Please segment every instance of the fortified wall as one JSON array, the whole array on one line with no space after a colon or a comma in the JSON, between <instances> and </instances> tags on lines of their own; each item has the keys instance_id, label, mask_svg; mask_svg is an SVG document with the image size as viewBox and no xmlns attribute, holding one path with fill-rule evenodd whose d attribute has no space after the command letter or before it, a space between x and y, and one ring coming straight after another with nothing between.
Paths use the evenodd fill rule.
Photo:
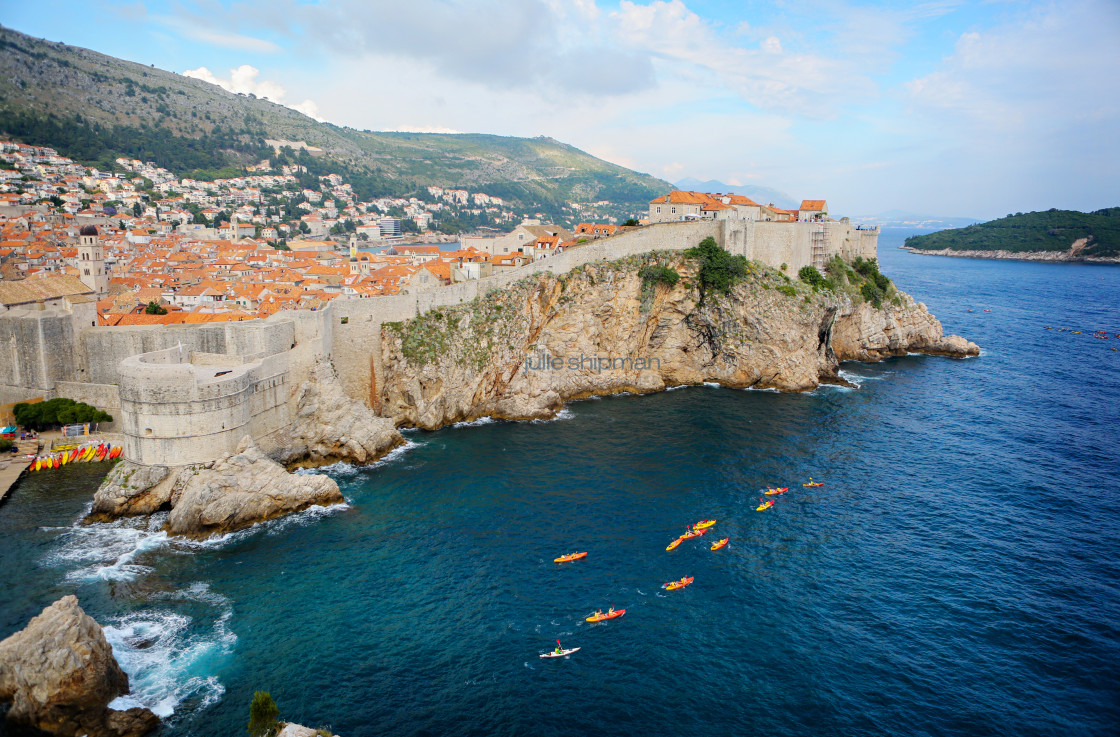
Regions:
<instances>
[{"instance_id":1,"label":"fortified wall","mask_svg":"<svg viewBox=\"0 0 1120 737\"><path fill-rule=\"evenodd\" d=\"M347 396L379 411L379 387L383 381L381 337L383 323L409 319L434 308L461 304L541 272L562 274L583 265L656 251L682 251L710 236L729 251L793 274L808 263L821 267L833 256L874 258L879 229L857 229L844 222L762 222L733 220L656 223L584 245L494 276L419 293L361 299L336 299L320 311L285 311L263 320L196 325L87 328L91 316L80 310L8 311L0 315L0 395L65 396L94 404L113 413L124 439L124 458L139 464L178 466L209 461L232 453L247 433L267 452L293 431L300 388L308 378L318 355L331 356Z\"/></svg>"},{"instance_id":2,"label":"fortified wall","mask_svg":"<svg viewBox=\"0 0 1120 737\"><path fill-rule=\"evenodd\" d=\"M466 303L493 290L503 288L530 275L544 272L561 274L590 263L614 260L655 251L682 251L693 247L708 236L728 251L776 268L786 265L786 273L793 275L810 263L821 269L834 254L850 261L857 257L876 258L879 229L858 229L841 220L820 223L725 220L700 220L654 224L601 239L496 275L410 295L399 295L357 300L333 300L330 307L335 317L334 361L347 394L379 412L378 390L384 376L381 364L381 324L413 318L433 308Z\"/></svg>"}]
</instances>

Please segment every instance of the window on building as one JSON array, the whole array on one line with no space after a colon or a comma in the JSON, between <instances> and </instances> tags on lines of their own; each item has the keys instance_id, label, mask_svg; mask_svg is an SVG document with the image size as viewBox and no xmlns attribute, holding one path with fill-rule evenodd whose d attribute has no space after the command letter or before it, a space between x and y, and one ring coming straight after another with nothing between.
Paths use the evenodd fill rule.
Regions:
<instances>
[{"instance_id":1,"label":"window on building","mask_svg":"<svg viewBox=\"0 0 1120 737\"><path fill-rule=\"evenodd\" d=\"M674 206L671 210L671 214L676 214L676 209Z\"/></svg>"}]
</instances>

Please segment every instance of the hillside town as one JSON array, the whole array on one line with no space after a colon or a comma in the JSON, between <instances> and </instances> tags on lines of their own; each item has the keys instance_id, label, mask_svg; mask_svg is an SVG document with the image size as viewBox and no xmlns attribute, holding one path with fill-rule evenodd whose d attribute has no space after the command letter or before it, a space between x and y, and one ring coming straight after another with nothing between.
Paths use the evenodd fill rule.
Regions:
<instances>
[{"instance_id":1,"label":"hillside town","mask_svg":"<svg viewBox=\"0 0 1120 737\"><path fill-rule=\"evenodd\" d=\"M383 198L360 203L349 185L337 173L319 177L319 189L301 187L295 171L245 173L241 178L203 181L177 177L166 169L136 160L116 159L116 173L83 166L48 148L0 141L0 291L0 309L63 300L96 300L97 326L112 326L240 321L266 317L283 310L320 309L333 299L417 293L501 273L643 224L704 219L819 221L828 217L824 200L805 200L799 210L784 210L736 195L675 191L651 200L647 218L625 224L584 222L571 229L526 218L506 232L465 234L436 243L437 234L422 234L442 209L484 212L496 222L515 217L500 198L467 190L427 187L428 199Z\"/></svg>"},{"instance_id":2,"label":"hillside town","mask_svg":"<svg viewBox=\"0 0 1120 737\"><path fill-rule=\"evenodd\" d=\"M8 284L28 280L5 301L9 306L49 295L58 298L84 291L97 297L98 325L163 324L241 320L265 317L285 309L317 309L338 296L357 298L423 291L513 268L615 231L613 224L584 223L572 231L530 220L477 241L480 245L508 243L502 252L437 243L415 243L440 211L487 213L494 222L509 221L514 217L501 198L467 190L427 187L428 200L387 198L361 203L337 173L321 177L319 189L300 188L295 172L257 173L213 182L180 179L165 169L135 160L117 159L117 174L85 167L48 148L0 141L0 277ZM60 276L73 277L38 290L33 280ZM79 234L91 225L97 237L84 239Z\"/></svg>"}]
</instances>

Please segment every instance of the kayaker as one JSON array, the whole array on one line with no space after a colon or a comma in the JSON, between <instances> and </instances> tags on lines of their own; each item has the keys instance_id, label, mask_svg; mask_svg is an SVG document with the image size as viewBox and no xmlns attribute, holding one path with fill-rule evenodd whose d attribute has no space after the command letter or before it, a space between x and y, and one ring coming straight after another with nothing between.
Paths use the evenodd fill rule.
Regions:
<instances>
[{"instance_id":1,"label":"kayaker","mask_svg":"<svg viewBox=\"0 0 1120 737\"><path fill-rule=\"evenodd\" d=\"M608 614L613 614L614 612L615 611L613 606L609 608Z\"/></svg>"}]
</instances>

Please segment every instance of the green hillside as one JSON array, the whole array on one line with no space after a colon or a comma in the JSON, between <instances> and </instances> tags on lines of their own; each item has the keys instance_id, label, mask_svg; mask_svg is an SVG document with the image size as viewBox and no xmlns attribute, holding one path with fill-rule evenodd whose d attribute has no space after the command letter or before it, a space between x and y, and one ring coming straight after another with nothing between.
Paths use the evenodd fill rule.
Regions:
<instances>
[{"instance_id":1,"label":"green hillside","mask_svg":"<svg viewBox=\"0 0 1120 737\"><path fill-rule=\"evenodd\" d=\"M651 198L672 188L669 183L595 158L573 147L545 137L529 139L476 134L377 133L321 123L294 110L254 97L230 93L206 82L68 45L43 41L0 26L0 133L30 144L50 146L79 162L111 168L112 159L122 156L152 161L181 175L207 179L239 173L242 167L274 156L274 148L265 140L301 142L321 150L313 152L315 173L335 171L347 178L362 198L417 193L428 185L469 189L512 200L525 212L539 211L559 217L565 203L610 200L619 214L628 216L645 208Z\"/></svg>"},{"instance_id":2,"label":"green hillside","mask_svg":"<svg viewBox=\"0 0 1120 737\"><path fill-rule=\"evenodd\" d=\"M919 250L961 250L1026 252L1031 251L1070 251L1080 239L1087 239L1074 255L1085 257L1120 257L1120 207L1112 207L1088 213L1053 209L1042 212L1020 213L984 223L907 238L905 245Z\"/></svg>"}]
</instances>

